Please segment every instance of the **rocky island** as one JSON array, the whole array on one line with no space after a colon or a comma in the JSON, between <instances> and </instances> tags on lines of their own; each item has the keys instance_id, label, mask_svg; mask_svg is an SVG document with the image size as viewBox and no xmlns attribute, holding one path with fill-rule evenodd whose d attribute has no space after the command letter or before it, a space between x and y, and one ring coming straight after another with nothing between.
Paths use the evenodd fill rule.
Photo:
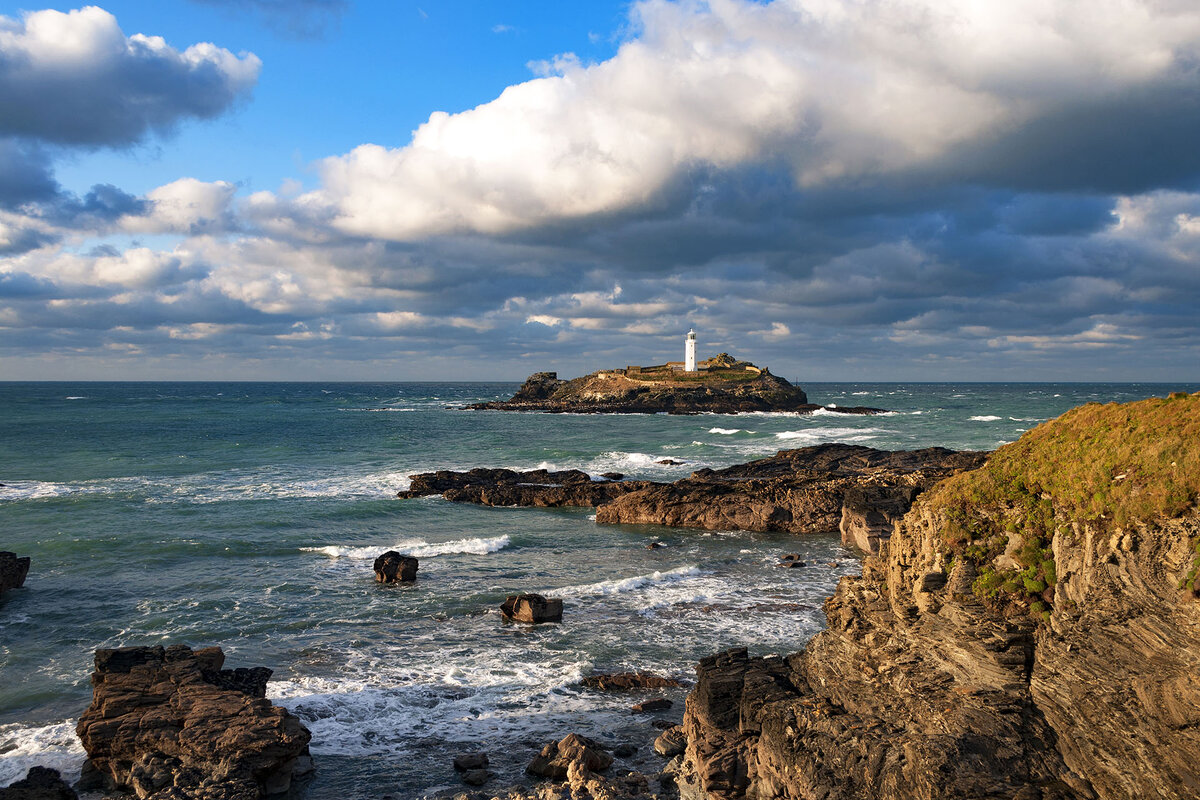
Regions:
<instances>
[{"instance_id":1,"label":"rocky island","mask_svg":"<svg viewBox=\"0 0 1200 800\"><path fill-rule=\"evenodd\" d=\"M603 370L570 380L560 380L555 372L539 372L529 377L510 400L477 403L467 407L474 410L534 411L556 413L662 413L675 414L769 412L811 413L820 409L838 413L859 414L881 413L882 409L862 407L827 407L810 403L803 389L761 367L723 353L686 369L683 361L648 367L630 366L621 369Z\"/></svg>"}]
</instances>

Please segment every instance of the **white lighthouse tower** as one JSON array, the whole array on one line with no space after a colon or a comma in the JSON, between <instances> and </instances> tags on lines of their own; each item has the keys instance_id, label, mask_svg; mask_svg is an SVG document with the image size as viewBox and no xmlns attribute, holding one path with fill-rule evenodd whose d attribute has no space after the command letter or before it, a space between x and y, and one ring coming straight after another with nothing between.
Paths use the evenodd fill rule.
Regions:
<instances>
[{"instance_id":1,"label":"white lighthouse tower","mask_svg":"<svg viewBox=\"0 0 1200 800\"><path fill-rule=\"evenodd\" d=\"M688 331L685 342L685 372L696 372L696 335L693 329Z\"/></svg>"}]
</instances>

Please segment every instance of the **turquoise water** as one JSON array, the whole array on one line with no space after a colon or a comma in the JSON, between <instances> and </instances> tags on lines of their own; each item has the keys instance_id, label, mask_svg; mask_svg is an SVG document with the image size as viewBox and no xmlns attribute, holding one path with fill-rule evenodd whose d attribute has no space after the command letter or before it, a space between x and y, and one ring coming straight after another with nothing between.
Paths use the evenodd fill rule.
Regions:
<instances>
[{"instance_id":1,"label":"turquoise water","mask_svg":"<svg viewBox=\"0 0 1200 800\"><path fill-rule=\"evenodd\" d=\"M318 774L293 794L307 799L420 795L457 786L449 761L458 751L487 749L502 785L516 780L535 748L572 730L642 748L627 764L657 766L647 721L627 712L632 699L580 690L578 679L594 670L646 669L687 676L698 657L742 643L758 653L794 651L821 626L820 603L858 563L834 538L595 525L591 510L491 509L393 497L413 472L486 466L573 468L663 480L829 440L893 449L932 446L989 450L1079 403L1134 400L1200 385L806 384L814 403L884 406L895 413L872 417L835 415L553 415L463 411L465 403L510 396L516 384L0 383L0 547L34 558L26 588L0 598L0 787L37 762L73 771L82 759L72 725L90 698L91 653L97 647L177 642L224 647L230 666L268 665L275 670L269 696L299 713L313 732ZM567 601L564 624L533 629L503 624L495 608L506 594L519 591L553 592ZM413 587L381 587L372 582L371 561L387 548L418 555L421 575ZM772 567L783 552L802 552L812 566L798 571ZM646 550L654 539L669 547Z\"/></svg>"}]
</instances>

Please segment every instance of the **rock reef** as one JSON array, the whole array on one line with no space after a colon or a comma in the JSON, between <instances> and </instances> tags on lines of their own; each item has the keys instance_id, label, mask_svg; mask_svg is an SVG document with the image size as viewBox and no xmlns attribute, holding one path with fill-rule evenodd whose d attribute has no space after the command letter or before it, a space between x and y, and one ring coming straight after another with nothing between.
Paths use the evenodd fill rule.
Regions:
<instances>
[{"instance_id":1,"label":"rock reef","mask_svg":"<svg viewBox=\"0 0 1200 800\"><path fill-rule=\"evenodd\" d=\"M934 448L912 451L884 451L856 445L828 444L781 452L777 455L721 470L701 469L684 479L670 483L643 481L595 481L579 469L556 472L477 469L466 472L441 472L412 475L410 489L397 494L402 498L439 494L448 500L498 506L581 506L597 508L597 523L652 524L710 529L826 533L844 529L847 542L870 552L922 491L942 478L981 465L987 454Z\"/></svg>"},{"instance_id":2,"label":"rock reef","mask_svg":"<svg viewBox=\"0 0 1200 800\"><path fill-rule=\"evenodd\" d=\"M604 370L570 380L560 380L554 372L539 372L529 377L515 395L507 401L491 401L470 405L475 410L535 411L555 413L662 413L675 414L765 412L810 413L824 407L809 403L805 391L766 369L721 354L700 364L697 372L688 373L672 365ZM830 411L855 414L879 413L881 409L829 407Z\"/></svg>"},{"instance_id":3,"label":"rock reef","mask_svg":"<svg viewBox=\"0 0 1200 800\"><path fill-rule=\"evenodd\" d=\"M1196 797L1200 783L1200 604L1196 600L1200 553L1200 448L1200 394L1124 405L1084 405L994 453L985 467L954 476L925 493L866 562L861 577L844 578L825 607L829 627L790 657L751 658L742 648L702 660L683 720L688 743L679 786L683 798L793 798L909 800L947 798L1134 800Z\"/></svg>"},{"instance_id":4,"label":"rock reef","mask_svg":"<svg viewBox=\"0 0 1200 800\"><path fill-rule=\"evenodd\" d=\"M87 755L83 786L131 791L141 800L248 800L288 790L293 776L312 770L307 748L311 734L293 714L264 700L270 669L223 670L224 653L215 646L194 651L182 644L168 647L132 647L96 650L92 702L81 718L76 729Z\"/></svg>"}]
</instances>

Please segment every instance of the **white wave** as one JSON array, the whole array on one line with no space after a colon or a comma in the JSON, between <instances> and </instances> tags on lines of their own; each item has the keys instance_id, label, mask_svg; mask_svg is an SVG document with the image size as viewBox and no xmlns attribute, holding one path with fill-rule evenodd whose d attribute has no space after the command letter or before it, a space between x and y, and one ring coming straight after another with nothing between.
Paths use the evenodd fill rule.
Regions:
<instances>
[{"instance_id":1,"label":"white wave","mask_svg":"<svg viewBox=\"0 0 1200 800\"><path fill-rule=\"evenodd\" d=\"M889 432L883 429L871 427L860 428L842 427L815 427L810 429L776 432L775 437L782 440L797 440L808 443L818 443L835 441L844 442L855 442L871 440L877 438L877 434Z\"/></svg>"},{"instance_id":2,"label":"white wave","mask_svg":"<svg viewBox=\"0 0 1200 800\"><path fill-rule=\"evenodd\" d=\"M1001 417L992 415L977 415L969 417L970 421L989 422L997 421L1001 419Z\"/></svg>"},{"instance_id":3,"label":"white wave","mask_svg":"<svg viewBox=\"0 0 1200 800\"><path fill-rule=\"evenodd\" d=\"M858 392L852 392L851 394L855 396L861 396L868 395L872 394L872 392L864 391L860 391Z\"/></svg>"},{"instance_id":4,"label":"white wave","mask_svg":"<svg viewBox=\"0 0 1200 800\"><path fill-rule=\"evenodd\" d=\"M716 427L708 429L708 433L713 434L730 435L742 432L742 429L732 429Z\"/></svg>"},{"instance_id":5,"label":"white wave","mask_svg":"<svg viewBox=\"0 0 1200 800\"><path fill-rule=\"evenodd\" d=\"M418 557L433 557L441 555L458 554L486 555L503 549L511 543L507 534L499 537L463 539L437 543L430 543L421 539L411 539L389 546L380 545L362 546L341 546L335 545L315 547L301 547L301 551L321 553L333 558L366 559L372 560L385 551L394 550L403 555Z\"/></svg>"},{"instance_id":6,"label":"white wave","mask_svg":"<svg viewBox=\"0 0 1200 800\"><path fill-rule=\"evenodd\" d=\"M1024 422L1041 422L1046 421L1046 418L1021 418L1009 417L1008 419L1011 421Z\"/></svg>"},{"instance_id":7,"label":"white wave","mask_svg":"<svg viewBox=\"0 0 1200 800\"><path fill-rule=\"evenodd\" d=\"M567 587L556 591L559 593L573 595L611 595L634 591L656 584L679 581L702 575L700 568L693 566L675 568L664 572L658 571L648 575L633 576L629 578L609 580L577 587Z\"/></svg>"},{"instance_id":8,"label":"white wave","mask_svg":"<svg viewBox=\"0 0 1200 800\"><path fill-rule=\"evenodd\" d=\"M67 400L76 400L89 399L85 396L68 396L63 399Z\"/></svg>"},{"instance_id":9,"label":"white wave","mask_svg":"<svg viewBox=\"0 0 1200 800\"><path fill-rule=\"evenodd\" d=\"M6 786L17 780L24 778L30 767L37 765L58 769L70 782L72 774L77 774L85 755L82 747L75 733L75 723L69 721L43 726L27 726L19 724L0 725L0 786Z\"/></svg>"}]
</instances>

